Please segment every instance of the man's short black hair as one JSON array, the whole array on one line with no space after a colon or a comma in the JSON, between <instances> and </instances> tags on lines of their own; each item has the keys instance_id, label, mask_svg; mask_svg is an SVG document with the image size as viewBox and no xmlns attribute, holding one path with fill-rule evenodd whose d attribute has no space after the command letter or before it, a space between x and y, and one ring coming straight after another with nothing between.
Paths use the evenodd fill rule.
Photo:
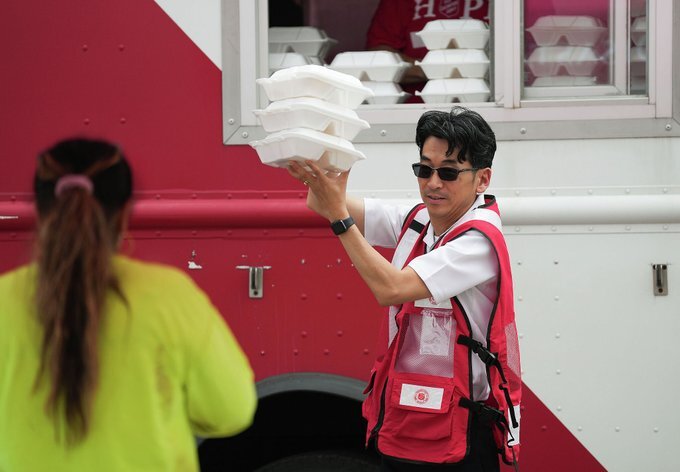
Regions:
<instances>
[{"instance_id":1,"label":"man's short black hair","mask_svg":"<svg viewBox=\"0 0 680 472\"><path fill-rule=\"evenodd\" d=\"M419 119L416 130L416 143L421 153L426 139L432 136L448 141L447 157L457 149L459 153L456 157L459 162L470 161L472 168L482 168L491 167L496 148L496 142L495 135L486 121L476 112L456 105L450 112L438 111L427 111Z\"/></svg>"}]
</instances>

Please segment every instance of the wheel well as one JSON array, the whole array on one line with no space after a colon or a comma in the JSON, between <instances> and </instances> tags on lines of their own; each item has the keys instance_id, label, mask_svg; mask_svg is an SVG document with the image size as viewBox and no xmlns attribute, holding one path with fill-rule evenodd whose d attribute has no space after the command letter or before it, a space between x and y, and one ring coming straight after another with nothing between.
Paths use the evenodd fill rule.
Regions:
<instances>
[{"instance_id":1,"label":"wheel well","mask_svg":"<svg viewBox=\"0 0 680 472\"><path fill-rule=\"evenodd\" d=\"M249 429L232 438L217 438L204 441L199 448L199 454L202 471L223 471L228 464L230 470L253 470L280 458L311 451L345 450L374 455L374 451L365 451L364 444L366 423L361 414L361 402L357 399L325 391L299 389L276 392L260 398L253 424ZM257 388L260 392L267 389Z\"/></svg>"}]
</instances>

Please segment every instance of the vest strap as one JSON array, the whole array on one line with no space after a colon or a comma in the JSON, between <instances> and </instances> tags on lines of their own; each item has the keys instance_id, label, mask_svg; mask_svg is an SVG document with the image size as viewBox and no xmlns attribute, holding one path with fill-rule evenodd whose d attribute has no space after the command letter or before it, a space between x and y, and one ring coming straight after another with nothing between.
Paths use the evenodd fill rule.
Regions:
<instances>
[{"instance_id":1,"label":"vest strap","mask_svg":"<svg viewBox=\"0 0 680 472\"><path fill-rule=\"evenodd\" d=\"M509 390L505 386L501 385L500 388L503 392L507 403L511 419L512 424L514 428L518 428L519 424L516 418L512 402L510 397ZM499 368L502 377L502 369Z\"/></svg>"},{"instance_id":2,"label":"vest strap","mask_svg":"<svg viewBox=\"0 0 680 472\"><path fill-rule=\"evenodd\" d=\"M504 375L502 367L496 355L487 349L482 343L464 335L459 335L457 339L457 343L469 347L473 352L477 354L484 364L496 367L503 382L499 387L504 394L509 410L513 427L517 428L519 424L515 417L514 410L508 389L505 387L507 381Z\"/></svg>"},{"instance_id":3,"label":"vest strap","mask_svg":"<svg viewBox=\"0 0 680 472\"><path fill-rule=\"evenodd\" d=\"M416 233L420 234L425 228L425 225L415 219L413 219L409 225L409 229L416 231Z\"/></svg>"},{"instance_id":4,"label":"vest strap","mask_svg":"<svg viewBox=\"0 0 680 472\"><path fill-rule=\"evenodd\" d=\"M482 343L467 336L463 335L459 335L457 339L457 343L464 345L471 349L487 366L497 366L500 368L499 362L496 355L487 349ZM503 377L502 371L501 376Z\"/></svg>"},{"instance_id":5,"label":"vest strap","mask_svg":"<svg viewBox=\"0 0 680 472\"><path fill-rule=\"evenodd\" d=\"M459 400L459 406L468 409L482 421L488 424L494 424L504 435L509 434L512 438L512 434L508 426L507 420L503 413L499 410L479 402L476 402L464 397ZM512 464L515 470L518 471L518 465L515 456L514 450L512 446L508 446L513 456L513 462Z\"/></svg>"},{"instance_id":6,"label":"vest strap","mask_svg":"<svg viewBox=\"0 0 680 472\"><path fill-rule=\"evenodd\" d=\"M469 410L481 420L489 424L493 424L502 425L507 428L507 421L503 413L499 410L479 402L476 402L464 397L459 400L459 406L463 407Z\"/></svg>"}]
</instances>

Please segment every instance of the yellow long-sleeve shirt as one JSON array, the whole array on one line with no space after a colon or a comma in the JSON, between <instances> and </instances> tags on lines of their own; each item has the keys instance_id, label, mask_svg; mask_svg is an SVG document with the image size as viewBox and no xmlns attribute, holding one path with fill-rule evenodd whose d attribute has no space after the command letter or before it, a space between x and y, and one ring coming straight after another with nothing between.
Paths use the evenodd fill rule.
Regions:
<instances>
[{"instance_id":1,"label":"yellow long-sleeve shirt","mask_svg":"<svg viewBox=\"0 0 680 472\"><path fill-rule=\"evenodd\" d=\"M63 431L44 411L48 388L45 381L35 393L33 387L38 370L42 330L36 320L33 296L36 278L34 265L25 266L0 277L0 472L79 471L197 471L198 465L194 435L209 437L234 435L250 425L256 405L256 395L250 365L231 332L207 297L188 277L178 270L116 256L114 266L130 308L112 293L108 295L99 338L99 384L95 395L89 433L81 443L68 448L59 438Z\"/></svg>"}]
</instances>

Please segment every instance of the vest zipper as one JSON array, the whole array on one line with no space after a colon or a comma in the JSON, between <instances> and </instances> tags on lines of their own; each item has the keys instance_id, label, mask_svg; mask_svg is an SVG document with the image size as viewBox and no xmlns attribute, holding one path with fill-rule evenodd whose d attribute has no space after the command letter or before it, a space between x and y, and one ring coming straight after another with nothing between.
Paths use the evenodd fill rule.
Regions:
<instances>
[{"instance_id":1,"label":"vest zipper","mask_svg":"<svg viewBox=\"0 0 680 472\"><path fill-rule=\"evenodd\" d=\"M381 427L384 420L385 408L385 398L387 385L389 381L389 377L390 365L387 368L388 375L385 380L382 386L380 402L380 409L378 419L375 426L371 431L371 435L370 437L375 439L375 446L377 451L379 452L378 445L378 433ZM396 344L398 340L400 332L400 324L397 320L396 314L395 316L396 332L392 342L393 344L392 349L396 348ZM397 315L403 306L403 304L397 312ZM389 352L390 347L388 347Z\"/></svg>"},{"instance_id":2,"label":"vest zipper","mask_svg":"<svg viewBox=\"0 0 680 472\"><path fill-rule=\"evenodd\" d=\"M385 407L385 398L386 390L388 379L386 379L382 387L380 403L380 409L378 419L374 427L371 432L371 437L375 439L376 450L377 449L378 437L378 432L382 425L384 419Z\"/></svg>"}]
</instances>

